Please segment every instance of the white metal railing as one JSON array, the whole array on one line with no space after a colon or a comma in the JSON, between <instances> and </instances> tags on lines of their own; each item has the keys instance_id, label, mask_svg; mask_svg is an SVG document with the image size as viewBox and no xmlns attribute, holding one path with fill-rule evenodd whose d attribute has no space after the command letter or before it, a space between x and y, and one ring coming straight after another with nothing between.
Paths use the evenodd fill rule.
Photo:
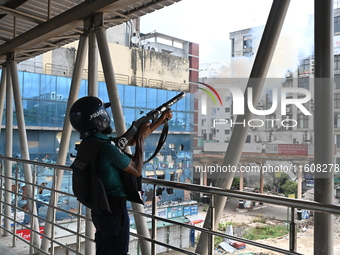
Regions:
<instances>
[{"instance_id":1,"label":"white metal railing","mask_svg":"<svg viewBox=\"0 0 340 255\"><path fill-rule=\"evenodd\" d=\"M218 236L230 239L284 254L300 254L295 251L296 243L296 234L294 218L294 212L295 208L305 209L323 213L340 214L340 206L335 205L318 203L313 201L301 200L255 193L237 191L212 187L201 186L192 184L145 178L142 182L153 186L153 192L152 215L131 210L128 211L152 219L151 238L131 232L131 236L151 242L152 248L152 255L156 254L156 244L175 250L184 254L196 255L198 253L157 240L157 231L156 222L161 221L207 233L210 237L208 244L209 254L213 254L213 237ZM2 222L9 220L10 224L1 224L2 235L13 236L12 243L14 247L19 240L29 246L29 254L55 254L55 248L64 249L66 254L89 254L94 251L84 251L85 242L94 242L93 237L85 235L85 224L92 221L85 214L85 208L79 203L71 192L71 169L66 166L0 156L1 163L0 184L0 216ZM223 196L266 203L279 205L291 208L292 214L290 225L290 246L288 250L229 235L216 231L212 223L209 228L203 228L175 221L157 216L156 188L158 186L204 193L212 195L209 210L211 222L214 217L214 197ZM68 182L68 190L55 190L56 171L69 171L62 180ZM26 183L20 172L20 164L28 164L32 167L33 183ZM3 164L7 161L15 162L13 177L5 176ZM50 243L48 251L42 250L37 240L46 238ZM37 215L25 209L27 203L35 203L38 208ZM43 212L48 208L52 208L54 217L52 221L47 221ZM26 195L23 186L33 186L35 191L32 198ZM47 223L52 225L52 235L45 235L41 230ZM56 206L51 205L48 201L53 195L61 202ZM41 180L48 178L52 185L49 187ZM39 230L32 225L37 218L39 222ZM8 199L10 193L10 202Z\"/></svg>"},{"instance_id":2,"label":"white metal railing","mask_svg":"<svg viewBox=\"0 0 340 255\"><path fill-rule=\"evenodd\" d=\"M10 227L6 227L5 223L1 228L4 236L13 235L13 241L12 246L16 245L17 239L29 245L30 249L28 254L54 254L54 247L61 247L70 252L77 254L84 254L81 250L80 243L85 240L93 242L93 238L86 237L84 234L84 223L87 218L83 214L83 208L71 192L59 190L55 189L55 181L57 171L72 170L68 167L59 165L57 170L56 165L45 163L14 158L0 157L2 161L0 179L0 189L1 195L0 210L1 222L10 221ZM28 164L32 167L33 183L27 183L22 176L20 171L22 167L21 164ZM69 204L72 199L75 208L64 208L60 206L55 206L48 204L52 196L59 201L63 199ZM11 177L6 176L4 172L4 162L9 160L17 164L13 169L14 175ZM44 238L48 239L50 243L50 247L49 251L42 250L38 242L34 241ZM52 224L52 234L50 237L45 235L42 229L46 223ZM46 221L46 209L52 208L54 216L53 221ZM28 186L32 186L34 191L32 197L27 196L25 192ZM28 203L35 203L38 214L33 214ZM41 178L39 168L44 168L49 174ZM45 186L46 182L41 180L48 178L51 182L51 187ZM34 228L32 225L37 218L39 223L39 228ZM10 193L10 202L4 195ZM10 185L11 190L7 189ZM11 212L10 214L5 212Z\"/></svg>"}]
</instances>

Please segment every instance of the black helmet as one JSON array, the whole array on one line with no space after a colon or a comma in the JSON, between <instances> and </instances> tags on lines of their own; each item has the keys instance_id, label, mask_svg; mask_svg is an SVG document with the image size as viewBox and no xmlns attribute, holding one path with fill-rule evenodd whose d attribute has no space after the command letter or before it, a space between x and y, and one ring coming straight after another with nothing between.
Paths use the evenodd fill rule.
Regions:
<instances>
[{"instance_id":1,"label":"black helmet","mask_svg":"<svg viewBox=\"0 0 340 255\"><path fill-rule=\"evenodd\" d=\"M80 133L80 138L82 139L104 130L110 127L110 117L106 109L112 105L109 103L104 104L102 100L96 97L92 96L87 96L77 100L72 106L70 110L70 120L72 127Z\"/></svg>"}]
</instances>

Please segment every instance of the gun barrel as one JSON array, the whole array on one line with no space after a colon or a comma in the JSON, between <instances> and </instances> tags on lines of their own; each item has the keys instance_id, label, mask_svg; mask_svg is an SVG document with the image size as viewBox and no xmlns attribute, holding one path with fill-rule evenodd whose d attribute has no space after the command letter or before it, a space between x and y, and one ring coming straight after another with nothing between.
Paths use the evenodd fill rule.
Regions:
<instances>
[{"instance_id":1,"label":"gun barrel","mask_svg":"<svg viewBox=\"0 0 340 255\"><path fill-rule=\"evenodd\" d=\"M163 112L168 108L175 104L176 103L180 100L186 95L184 94L186 93L182 92L181 93L177 95L168 101L157 108L156 110L162 113Z\"/></svg>"},{"instance_id":2,"label":"gun barrel","mask_svg":"<svg viewBox=\"0 0 340 255\"><path fill-rule=\"evenodd\" d=\"M181 93L177 95L168 101L157 108L153 110L146 114L146 116L142 117L139 119L133 122L129 129L120 137L114 140L116 145L123 151L126 147L129 141L135 134L137 130L142 124L151 121L149 120L155 121L159 115L165 111L171 106L173 105L185 96L185 92L181 92Z\"/></svg>"}]
</instances>

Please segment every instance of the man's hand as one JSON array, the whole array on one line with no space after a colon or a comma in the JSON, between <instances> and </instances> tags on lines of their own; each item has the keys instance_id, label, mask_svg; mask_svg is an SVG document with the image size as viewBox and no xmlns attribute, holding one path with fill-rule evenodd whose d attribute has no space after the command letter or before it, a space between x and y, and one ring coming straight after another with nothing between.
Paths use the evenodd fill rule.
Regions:
<instances>
[{"instance_id":1,"label":"man's hand","mask_svg":"<svg viewBox=\"0 0 340 255\"><path fill-rule=\"evenodd\" d=\"M168 109L161 115L159 119L163 120L163 122L164 124L165 120L169 120L172 119L173 115L171 110L170 108Z\"/></svg>"},{"instance_id":2,"label":"man's hand","mask_svg":"<svg viewBox=\"0 0 340 255\"><path fill-rule=\"evenodd\" d=\"M145 138L148 136L156 129L161 125L164 124L165 120L170 120L173 116L171 109L169 109L163 113L154 123L150 123L150 122L142 124L138 129L136 133L132 139L130 140L129 145L136 145L136 149L135 154L129 165L124 171L136 176L141 176L142 172L143 161L144 143Z\"/></svg>"},{"instance_id":3,"label":"man's hand","mask_svg":"<svg viewBox=\"0 0 340 255\"><path fill-rule=\"evenodd\" d=\"M151 132L152 132L158 128L160 126L165 123L165 120L169 120L172 119L173 115L171 110L170 108L168 109L164 112L162 114L154 123L151 123L150 128Z\"/></svg>"},{"instance_id":4,"label":"man's hand","mask_svg":"<svg viewBox=\"0 0 340 255\"><path fill-rule=\"evenodd\" d=\"M151 123L145 123L141 125L134 136L134 137L131 138L128 144L128 146L132 146L136 144L136 140L142 138L143 140L148 136L160 126L165 123L165 120L169 120L172 119L173 115L171 110L170 108L163 112L163 113L155 122Z\"/></svg>"}]
</instances>

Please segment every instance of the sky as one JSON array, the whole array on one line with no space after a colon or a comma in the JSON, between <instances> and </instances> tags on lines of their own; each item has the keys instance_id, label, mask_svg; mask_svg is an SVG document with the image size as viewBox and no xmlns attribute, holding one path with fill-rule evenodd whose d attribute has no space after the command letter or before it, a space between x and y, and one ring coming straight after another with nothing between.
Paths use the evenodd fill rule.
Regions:
<instances>
[{"instance_id":1,"label":"sky","mask_svg":"<svg viewBox=\"0 0 340 255\"><path fill-rule=\"evenodd\" d=\"M265 25L273 0L260 0L256 1L252 0L183 0L179 2L141 17L141 33L148 33L154 31L196 43L198 43L200 48L200 63L227 62L230 60L230 46L229 33L235 31L258 26ZM289 30L305 29L306 21L303 17L313 13L313 0L291 0L285 23Z\"/></svg>"}]
</instances>

